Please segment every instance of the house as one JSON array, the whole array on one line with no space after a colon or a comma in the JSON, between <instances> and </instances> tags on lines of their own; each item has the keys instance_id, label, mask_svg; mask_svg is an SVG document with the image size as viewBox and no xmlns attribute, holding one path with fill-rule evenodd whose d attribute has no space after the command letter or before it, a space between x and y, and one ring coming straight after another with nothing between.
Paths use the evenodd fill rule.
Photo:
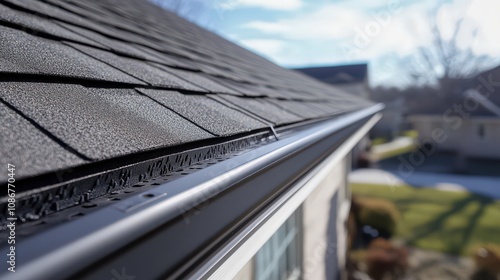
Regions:
<instances>
[{"instance_id":1,"label":"house","mask_svg":"<svg viewBox=\"0 0 500 280\"><path fill-rule=\"evenodd\" d=\"M467 82L467 87L464 87L461 93L456 96L453 101L449 103L443 112L433 114L417 115L412 115L409 119L419 134L419 140L423 143L428 143L437 151L457 153L459 159L457 162L461 169L467 158L490 159L500 159L500 150L497 143L500 136L500 99L496 91L500 77L500 66L481 73Z\"/></svg>"},{"instance_id":2,"label":"house","mask_svg":"<svg viewBox=\"0 0 500 280\"><path fill-rule=\"evenodd\" d=\"M299 72L303 73L320 81L334 86L353 96L357 96L368 99L369 97L368 72L368 64L361 63L359 64L354 64L318 67L301 68L293 69ZM366 152L369 142L368 136L362 138L352 151L352 167L357 168L364 165L362 162L366 160ZM381 122L385 123L386 115L386 111L371 131L381 125Z\"/></svg>"},{"instance_id":3,"label":"house","mask_svg":"<svg viewBox=\"0 0 500 280\"><path fill-rule=\"evenodd\" d=\"M368 64L364 63L354 64L330 66L319 67L301 68L293 69L328 84L334 85L348 93L366 98L369 98L368 77Z\"/></svg>"},{"instance_id":4,"label":"house","mask_svg":"<svg viewBox=\"0 0 500 280\"><path fill-rule=\"evenodd\" d=\"M345 259L346 246L345 223L350 203L350 194L346 181L352 148L380 118L381 106L276 65L147 1L131 0L43 0L4 0L0 5L0 119L1 184L0 247L4 265L0 279L279 279L339 279Z\"/></svg>"}]
</instances>

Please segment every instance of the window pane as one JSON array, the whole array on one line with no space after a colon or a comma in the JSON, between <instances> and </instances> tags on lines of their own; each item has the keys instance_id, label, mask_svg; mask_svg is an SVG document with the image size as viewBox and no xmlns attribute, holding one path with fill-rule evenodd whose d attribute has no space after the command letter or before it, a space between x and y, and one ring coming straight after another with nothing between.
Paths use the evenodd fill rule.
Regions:
<instances>
[{"instance_id":1,"label":"window pane","mask_svg":"<svg viewBox=\"0 0 500 280\"><path fill-rule=\"evenodd\" d=\"M263 246L257 253L255 257L255 279L260 280L278 280L297 279L300 277L301 267L300 235L301 237L302 224L300 220L300 209L293 213L289 218Z\"/></svg>"}]
</instances>

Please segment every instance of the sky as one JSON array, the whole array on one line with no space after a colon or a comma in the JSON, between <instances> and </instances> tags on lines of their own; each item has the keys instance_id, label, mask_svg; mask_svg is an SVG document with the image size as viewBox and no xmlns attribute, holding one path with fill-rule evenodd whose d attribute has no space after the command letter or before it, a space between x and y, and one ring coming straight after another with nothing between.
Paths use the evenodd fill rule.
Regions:
<instances>
[{"instance_id":1,"label":"sky","mask_svg":"<svg viewBox=\"0 0 500 280\"><path fill-rule=\"evenodd\" d=\"M284 67L322 66L365 62L369 64L371 85L394 85L403 84L406 78L402 72L399 58L412 54L420 47L432 46L432 37L429 31L429 12L438 9L437 20L444 37L452 35L451 23L456 23L458 18L465 18L463 32L459 39L460 46L470 47L477 56L485 54L500 59L500 36L497 30L500 25L500 0L423 0L419 1L397 0L226 0L204 0L204 15L193 18L199 24L242 46L255 52ZM477 32L475 39L472 35L476 28Z\"/></svg>"}]
</instances>

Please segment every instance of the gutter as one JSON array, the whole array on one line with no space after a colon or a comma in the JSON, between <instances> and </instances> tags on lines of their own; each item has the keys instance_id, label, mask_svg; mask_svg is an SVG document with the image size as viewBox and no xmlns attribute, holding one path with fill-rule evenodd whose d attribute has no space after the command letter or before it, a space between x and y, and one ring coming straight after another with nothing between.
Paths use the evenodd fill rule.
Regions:
<instances>
[{"instance_id":1,"label":"gutter","mask_svg":"<svg viewBox=\"0 0 500 280\"><path fill-rule=\"evenodd\" d=\"M209 256L213 256L221 247L242 230L265 209L278 200L298 182L334 151L342 147L343 143L363 127L376 114L384 107L379 104L371 107L311 126L272 143L166 183L146 192L121 201L75 220L20 241L16 246L17 270L15 274L2 271L1 279L107 279L113 277L112 271L120 273L125 269L128 275L140 275L141 279L172 278L186 277L194 268L202 266ZM1 254L8 254L7 248L1 248Z\"/></svg>"}]
</instances>

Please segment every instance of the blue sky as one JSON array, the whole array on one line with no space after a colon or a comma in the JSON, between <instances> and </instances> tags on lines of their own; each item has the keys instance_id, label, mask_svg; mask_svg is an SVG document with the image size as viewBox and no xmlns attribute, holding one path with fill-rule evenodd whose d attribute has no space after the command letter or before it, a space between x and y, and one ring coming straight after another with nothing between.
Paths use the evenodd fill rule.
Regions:
<instances>
[{"instance_id":1,"label":"blue sky","mask_svg":"<svg viewBox=\"0 0 500 280\"><path fill-rule=\"evenodd\" d=\"M203 17L196 17L197 22L228 39L245 47L285 67L296 67L355 63L361 61L370 63L370 81L373 85L384 84L402 84L406 78L402 73L399 58L412 54L417 48L432 45L427 15L433 9L438 9L438 23L445 37L451 35L450 23L456 22L456 18L466 18L461 46L471 47L475 54L485 54L495 57L500 57L500 42L497 29L500 25L500 0L447 0L443 1L429 0L414 1L402 0L336 0L208 0L203 2L205 12ZM471 34L475 27L479 32L473 41Z\"/></svg>"}]
</instances>

